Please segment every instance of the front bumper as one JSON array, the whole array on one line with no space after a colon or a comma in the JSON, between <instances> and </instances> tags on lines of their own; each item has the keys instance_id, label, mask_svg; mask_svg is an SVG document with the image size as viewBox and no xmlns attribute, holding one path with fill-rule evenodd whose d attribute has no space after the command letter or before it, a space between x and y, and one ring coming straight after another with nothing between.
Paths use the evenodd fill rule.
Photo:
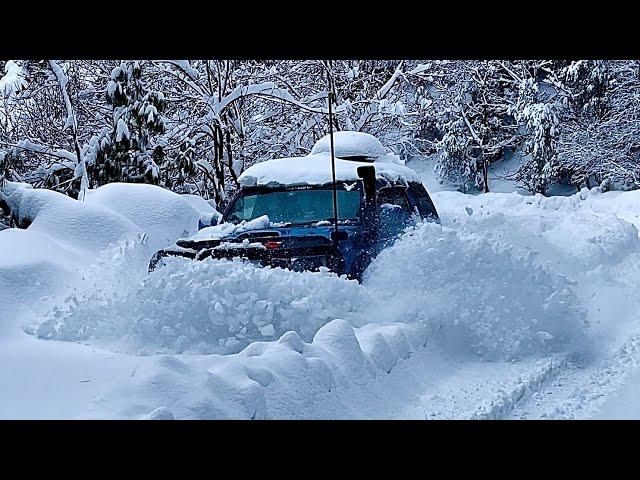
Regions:
<instances>
[{"instance_id":1,"label":"front bumper","mask_svg":"<svg viewBox=\"0 0 640 480\"><path fill-rule=\"evenodd\" d=\"M330 240L324 236L310 237L276 237L270 236L262 238L252 238L250 247L247 242L235 241L217 242L183 243L177 247L156 252L152 258L149 267L150 272L162 264L162 259L171 256L183 257L198 260L204 260L208 258L223 259L242 258L265 267L278 267L298 271L317 271L324 266L339 275L345 273L345 261L337 246ZM279 244L274 248L266 248L262 244L274 244Z\"/></svg>"}]
</instances>

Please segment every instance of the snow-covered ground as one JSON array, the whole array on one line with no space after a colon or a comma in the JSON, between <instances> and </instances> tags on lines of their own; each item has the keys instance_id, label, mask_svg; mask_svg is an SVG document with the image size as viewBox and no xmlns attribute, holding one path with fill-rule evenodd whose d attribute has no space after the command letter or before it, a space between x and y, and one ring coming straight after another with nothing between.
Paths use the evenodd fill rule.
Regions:
<instances>
[{"instance_id":1,"label":"snow-covered ground","mask_svg":"<svg viewBox=\"0 0 640 480\"><path fill-rule=\"evenodd\" d=\"M19 213L34 220L26 230L0 230L0 418L639 418L640 408L635 395L640 389L640 238L640 192L583 191L570 197L527 196L512 192L470 196L437 188L426 178L443 225L424 224L412 229L374 261L361 284L325 272L303 273L261 268L235 261L190 262L178 259L148 275L147 263L154 250L195 231L199 214L212 209L207 202L150 186L112 184L90 192L84 203L57 194L9 186L9 200L19 204Z\"/></svg>"}]
</instances>

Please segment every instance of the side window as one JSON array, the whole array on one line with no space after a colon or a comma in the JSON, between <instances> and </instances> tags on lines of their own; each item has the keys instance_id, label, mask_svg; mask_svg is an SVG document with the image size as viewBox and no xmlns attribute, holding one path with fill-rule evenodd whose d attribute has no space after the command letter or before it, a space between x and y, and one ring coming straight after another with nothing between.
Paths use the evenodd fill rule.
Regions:
<instances>
[{"instance_id":1,"label":"side window","mask_svg":"<svg viewBox=\"0 0 640 480\"><path fill-rule=\"evenodd\" d=\"M413 182L409 184L409 190L413 198L415 199L417 207L421 217L425 218L430 216L435 218L437 215L435 208L431 199L423 185Z\"/></svg>"},{"instance_id":2,"label":"side window","mask_svg":"<svg viewBox=\"0 0 640 480\"><path fill-rule=\"evenodd\" d=\"M388 204L400 206L405 212L410 213L411 209L407 198L402 188L398 187L388 187L381 189L378 193L378 205Z\"/></svg>"}]
</instances>

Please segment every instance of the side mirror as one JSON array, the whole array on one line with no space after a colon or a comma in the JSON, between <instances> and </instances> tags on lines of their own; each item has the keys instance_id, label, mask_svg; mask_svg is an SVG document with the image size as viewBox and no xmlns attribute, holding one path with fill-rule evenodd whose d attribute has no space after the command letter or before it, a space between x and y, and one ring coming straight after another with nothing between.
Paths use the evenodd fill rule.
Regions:
<instances>
[{"instance_id":1,"label":"side mirror","mask_svg":"<svg viewBox=\"0 0 640 480\"><path fill-rule=\"evenodd\" d=\"M221 218L221 213L217 212L210 212L202 213L199 218L198 223L198 231L206 227L215 226L218 224Z\"/></svg>"},{"instance_id":2,"label":"side mirror","mask_svg":"<svg viewBox=\"0 0 640 480\"><path fill-rule=\"evenodd\" d=\"M376 172L374 166L361 166L357 168L357 173L360 178L362 178L364 185L364 191L367 202L375 202L376 192Z\"/></svg>"}]
</instances>

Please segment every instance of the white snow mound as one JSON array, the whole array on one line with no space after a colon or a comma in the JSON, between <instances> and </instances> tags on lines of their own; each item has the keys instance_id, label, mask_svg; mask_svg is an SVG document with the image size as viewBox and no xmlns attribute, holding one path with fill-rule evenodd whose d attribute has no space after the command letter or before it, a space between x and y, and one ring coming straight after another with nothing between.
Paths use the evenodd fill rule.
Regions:
<instances>
[{"instance_id":1,"label":"white snow mound","mask_svg":"<svg viewBox=\"0 0 640 480\"><path fill-rule=\"evenodd\" d=\"M372 160L386 156L390 151L374 136L367 133L354 131L338 131L333 133L334 139L334 153L336 157L364 156ZM331 142L330 135L326 135L315 143L311 151L312 155L323 153L330 153Z\"/></svg>"},{"instance_id":2,"label":"white snow mound","mask_svg":"<svg viewBox=\"0 0 640 480\"><path fill-rule=\"evenodd\" d=\"M28 228L28 232L38 232L51 238L71 250L79 251L95 258L95 254L116 243L121 239L127 237L135 237L142 233L141 229L128 219L97 202L79 202L63 194L45 189L33 189L27 185L6 182L3 192L7 202L18 219L32 221Z\"/></svg>"},{"instance_id":3,"label":"white snow mound","mask_svg":"<svg viewBox=\"0 0 640 480\"><path fill-rule=\"evenodd\" d=\"M200 198L200 210L193 206L194 200L188 200L183 196L158 186L143 184L111 183L87 192L86 204L105 207L129 220L149 236L149 243L152 248L160 249L180 237L187 237L197 231L198 219L201 213L213 210L207 202Z\"/></svg>"}]
</instances>

